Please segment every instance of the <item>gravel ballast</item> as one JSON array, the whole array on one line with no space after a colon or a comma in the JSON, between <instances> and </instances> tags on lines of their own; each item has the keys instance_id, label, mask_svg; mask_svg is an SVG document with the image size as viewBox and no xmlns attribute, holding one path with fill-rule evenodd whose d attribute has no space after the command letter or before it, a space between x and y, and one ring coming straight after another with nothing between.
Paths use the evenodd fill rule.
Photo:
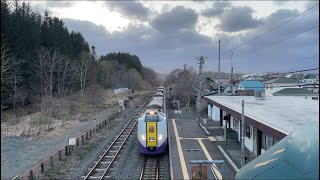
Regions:
<instances>
[{"instance_id":1,"label":"gravel ballast","mask_svg":"<svg viewBox=\"0 0 320 180\"><path fill-rule=\"evenodd\" d=\"M46 158L60 149L64 147L67 143L68 138L73 137L77 137L81 135L84 131L94 126L94 124L91 119L91 121L85 121L78 124L74 127L62 134L57 135L51 138L43 137L39 136L32 139L23 137L1 137L1 179L11 179L18 175L21 175ZM101 112L97 114L96 118L97 122L101 121L118 110L117 105ZM104 136L111 139L118 131L117 127L112 127L108 132L112 134L107 134ZM122 123L118 122L119 127L120 129ZM104 144L99 145L102 150ZM74 179L75 177L71 177L68 179ZM82 178L79 176L75 179ZM134 103L137 101L135 98ZM98 141L97 144L101 144ZM100 151L97 148L96 151ZM134 108L132 106L131 110ZM88 157L93 157L93 155ZM125 110L129 111L130 109ZM72 168L69 170L72 171ZM94 154L94 150L92 153ZM64 179L68 177L62 178Z\"/></svg>"}]
</instances>

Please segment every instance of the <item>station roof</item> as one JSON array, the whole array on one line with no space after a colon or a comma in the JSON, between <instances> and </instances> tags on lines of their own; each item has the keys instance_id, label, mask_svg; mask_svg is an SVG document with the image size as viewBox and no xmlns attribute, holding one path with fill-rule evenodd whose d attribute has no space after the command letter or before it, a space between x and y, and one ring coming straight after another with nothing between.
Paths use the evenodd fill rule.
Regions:
<instances>
[{"instance_id":1,"label":"station roof","mask_svg":"<svg viewBox=\"0 0 320 180\"><path fill-rule=\"evenodd\" d=\"M288 136L283 139L277 143L265 152L243 167L237 172L235 179L319 179L319 121L314 121L305 124L298 128Z\"/></svg>"},{"instance_id":2,"label":"station roof","mask_svg":"<svg viewBox=\"0 0 320 180\"><path fill-rule=\"evenodd\" d=\"M265 126L287 135L294 131L299 126L308 122L313 119L319 121L319 101L315 100L305 99L300 97L282 96L273 96L267 97L263 100L256 99L252 96L205 96L205 100L210 103L216 104L224 108L234 112L240 117L239 120L241 120L241 116L242 110L242 100L244 100L244 113L246 118L251 119Z\"/></svg>"}]
</instances>

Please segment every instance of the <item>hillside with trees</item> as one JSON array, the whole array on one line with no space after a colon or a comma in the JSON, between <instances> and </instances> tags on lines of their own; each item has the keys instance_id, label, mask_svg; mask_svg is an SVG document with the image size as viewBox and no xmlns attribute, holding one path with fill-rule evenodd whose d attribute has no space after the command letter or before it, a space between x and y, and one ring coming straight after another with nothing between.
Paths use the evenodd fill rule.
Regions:
<instances>
[{"instance_id":1,"label":"hillside with trees","mask_svg":"<svg viewBox=\"0 0 320 180\"><path fill-rule=\"evenodd\" d=\"M1 111L6 110L13 111L13 113L2 113L1 118L1 122L9 122L15 124L22 120L18 118L29 114L39 112L39 115L31 120L30 125L36 124L45 125L49 130L53 119L65 121L69 121L71 117L86 113L97 113L97 108L103 108L108 107L116 102L118 97L113 95L112 89L125 87L140 90L147 90L159 86L160 81L155 72L151 69L143 66L138 56L127 52L110 52L99 57L96 53L94 45L89 45L80 32L69 31L62 20L56 17L51 16L47 9L43 15L32 11L29 4L25 2L3 0L1 3Z\"/></svg>"},{"instance_id":2,"label":"hillside with trees","mask_svg":"<svg viewBox=\"0 0 320 180\"><path fill-rule=\"evenodd\" d=\"M1 103L2 107L10 107L15 108L22 105L40 101L44 97L62 97L74 92L84 92L87 87L93 84L105 89L124 87L139 89L146 88L150 88L157 85L158 81L155 72L151 69L142 66L141 62L138 56L129 54L128 52L115 52L109 53L97 58L94 45L90 46L80 32L69 31L62 20L56 17L50 16L48 11L45 11L44 15L32 12L28 3L17 1L1 1Z\"/></svg>"}]
</instances>

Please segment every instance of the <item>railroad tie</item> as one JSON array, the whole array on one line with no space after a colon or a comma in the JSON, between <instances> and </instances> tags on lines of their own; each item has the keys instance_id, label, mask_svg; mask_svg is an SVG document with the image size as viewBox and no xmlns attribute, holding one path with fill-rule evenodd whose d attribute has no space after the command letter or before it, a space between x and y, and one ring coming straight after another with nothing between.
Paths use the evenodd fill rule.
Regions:
<instances>
[{"instance_id":1,"label":"railroad tie","mask_svg":"<svg viewBox=\"0 0 320 180\"><path fill-rule=\"evenodd\" d=\"M103 172L107 170L106 168L96 168L95 171L103 171Z\"/></svg>"},{"instance_id":2,"label":"railroad tie","mask_svg":"<svg viewBox=\"0 0 320 180\"><path fill-rule=\"evenodd\" d=\"M88 179L100 179L101 176L89 176L90 178Z\"/></svg>"},{"instance_id":3,"label":"railroad tie","mask_svg":"<svg viewBox=\"0 0 320 180\"><path fill-rule=\"evenodd\" d=\"M110 164L112 162L110 161L100 161L101 164ZM97 163L97 161L93 162L96 163Z\"/></svg>"}]
</instances>

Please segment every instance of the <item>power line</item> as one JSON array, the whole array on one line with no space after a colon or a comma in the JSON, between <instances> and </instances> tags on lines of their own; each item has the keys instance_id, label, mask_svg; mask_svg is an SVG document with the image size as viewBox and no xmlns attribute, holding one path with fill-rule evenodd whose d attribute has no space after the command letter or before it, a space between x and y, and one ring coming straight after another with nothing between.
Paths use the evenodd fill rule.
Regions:
<instances>
[{"instance_id":1,"label":"power line","mask_svg":"<svg viewBox=\"0 0 320 180\"><path fill-rule=\"evenodd\" d=\"M309 31L318 27L320 26L318 25L316 26L315 26L309 29L294 35L278 41L273 43L261 48L245 53L241 54L240 55L249 54L251 54L255 52L266 48L274 45L279 43L283 41L285 41L292 38L300 35ZM239 56L239 55L238 53L237 55L234 56Z\"/></svg>"},{"instance_id":2,"label":"power line","mask_svg":"<svg viewBox=\"0 0 320 180\"><path fill-rule=\"evenodd\" d=\"M280 87L293 87L300 86L298 87L307 86L315 86L320 84L318 83L305 83L307 84L302 84L290 85L286 85L272 86L273 88ZM255 86L251 86L253 87L245 87L248 88L263 88L260 86L261 87ZM303 83L302 81L301 83Z\"/></svg>"},{"instance_id":3,"label":"power line","mask_svg":"<svg viewBox=\"0 0 320 180\"><path fill-rule=\"evenodd\" d=\"M253 41L260 38L265 35L274 30L284 25L285 24L286 24L296 18L310 10L319 5L319 3L313 6L301 13L288 20L273 28L258 36L257 36L254 38L250 40L240 44L241 45L238 45L235 47L224 52L224 55L227 51L228 52L231 50L236 49L242 46L243 45Z\"/></svg>"},{"instance_id":4,"label":"power line","mask_svg":"<svg viewBox=\"0 0 320 180\"><path fill-rule=\"evenodd\" d=\"M317 68L306 69L294 71L288 72L284 72L280 73L282 72L268 73L264 73L264 74L269 76L272 75L278 75L292 73L302 72L306 72L310 71L319 70L319 67Z\"/></svg>"},{"instance_id":5,"label":"power line","mask_svg":"<svg viewBox=\"0 0 320 180\"><path fill-rule=\"evenodd\" d=\"M320 69L318 68L320 67L316 68L306 69L294 71L289 72L285 72L279 73L281 72L274 73L272 73L268 74L267 72L267 75L275 75L284 74L293 73L302 72L306 72L316 70Z\"/></svg>"},{"instance_id":6,"label":"power line","mask_svg":"<svg viewBox=\"0 0 320 180\"><path fill-rule=\"evenodd\" d=\"M290 72L286 72L289 73L293 73L300 72L304 72L316 70L319 70L319 68L315 68L311 69L308 69L296 71Z\"/></svg>"}]
</instances>

